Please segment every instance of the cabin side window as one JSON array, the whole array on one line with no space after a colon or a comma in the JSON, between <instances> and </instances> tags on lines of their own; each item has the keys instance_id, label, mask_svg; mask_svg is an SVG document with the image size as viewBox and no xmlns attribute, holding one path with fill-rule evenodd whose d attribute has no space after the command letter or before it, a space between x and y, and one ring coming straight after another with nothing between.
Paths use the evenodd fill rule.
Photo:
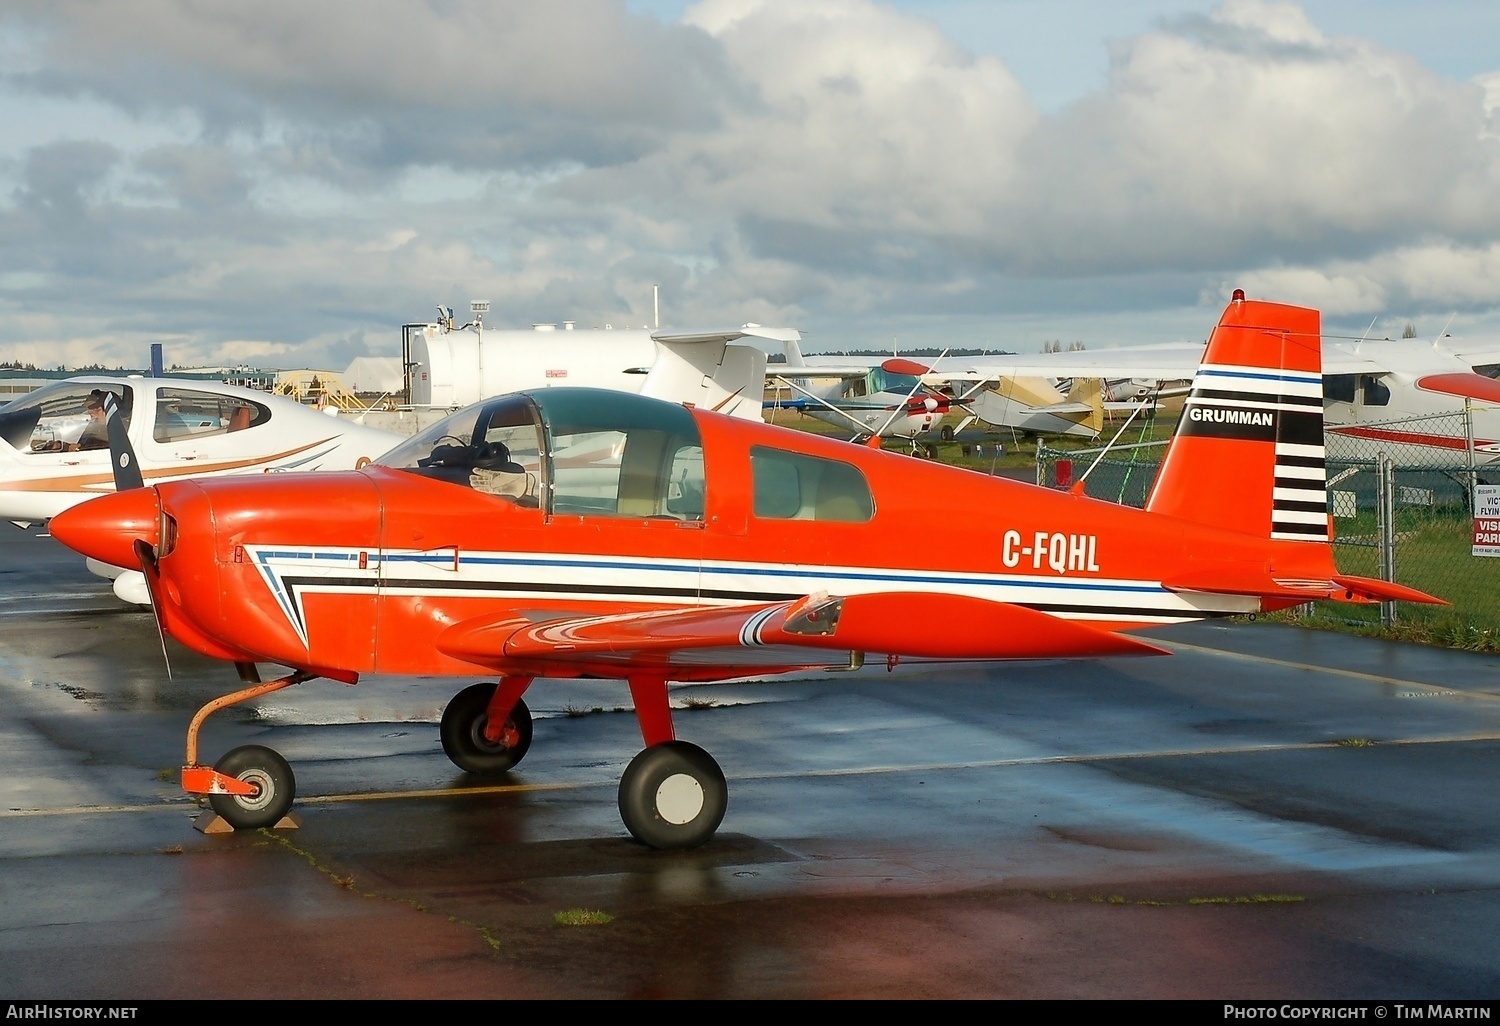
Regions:
<instances>
[{"instance_id":1,"label":"cabin side window","mask_svg":"<svg viewBox=\"0 0 1500 1026\"><path fill-rule=\"evenodd\" d=\"M702 520L704 504L703 452L696 439L660 429L637 428L627 431L590 431L554 436L552 511L561 514L607 515L649 518L656 517Z\"/></svg>"},{"instance_id":2,"label":"cabin side window","mask_svg":"<svg viewBox=\"0 0 1500 1026\"><path fill-rule=\"evenodd\" d=\"M534 394L546 424L551 474L551 511L555 514L703 520L705 485L703 449L695 420L685 408L622 393L549 388Z\"/></svg>"},{"instance_id":3,"label":"cabin side window","mask_svg":"<svg viewBox=\"0 0 1500 1026\"><path fill-rule=\"evenodd\" d=\"M1340 374L1336 375L1325 375L1323 379L1324 400L1342 402L1351 404L1355 402L1357 385L1357 375L1349 374Z\"/></svg>"},{"instance_id":4,"label":"cabin side window","mask_svg":"<svg viewBox=\"0 0 1500 1026\"><path fill-rule=\"evenodd\" d=\"M1376 375L1363 375L1361 379L1363 394L1363 402L1365 406L1385 406L1389 404L1391 395L1389 387Z\"/></svg>"},{"instance_id":5,"label":"cabin side window","mask_svg":"<svg viewBox=\"0 0 1500 1026\"><path fill-rule=\"evenodd\" d=\"M169 443L234 432L268 423L272 415L269 407L240 397L182 388L160 387L157 391L156 417L153 428L153 439L160 443Z\"/></svg>"},{"instance_id":6,"label":"cabin side window","mask_svg":"<svg viewBox=\"0 0 1500 1026\"><path fill-rule=\"evenodd\" d=\"M847 463L762 447L751 449L754 516L764 519L786 519L862 523L873 518L874 502L867 482L859 469Z\"/></svg>"}]
</instances>

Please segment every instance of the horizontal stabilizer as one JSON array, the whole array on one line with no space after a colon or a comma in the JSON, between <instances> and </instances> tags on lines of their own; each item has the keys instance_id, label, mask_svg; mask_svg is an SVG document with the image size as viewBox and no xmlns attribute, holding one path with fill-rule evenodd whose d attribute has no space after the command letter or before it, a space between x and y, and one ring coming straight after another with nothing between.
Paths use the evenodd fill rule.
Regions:
<instances>
[{"instance_id":1,"label":"horizontal stabilizer","mask_svg":"<svg viewBox=\"0 0 1500 1026\"><path fill-rule=\"evenodd\" d=\"M1327 600L1361 603L1395 600L1434 604L1448 604L1441 600L1414 589L1384 581L1359 577L1335 575L1328 579L1299 579L1277 578L1266 569L1242 567L1207 567L1162 582L1164 588L1177 592L1193 591L1214 594L1234 594L1304 602Z\"/></svg>"},{"instance_id":2,"label":"horizontal stabilizer","mask_svg":"<svg viewBox=\"0 0 1500 1026\"><path fill-rule=\"evenodd\" d=\"M445 630L435 642L442 653L480 665L498 665L511 660L594 663L687 649L780 647L785 646L943 659L1014 659L1166 653L1163 649L1126 635L1102 630L1021 606L956 595L892 592L841 597L809 596L793 601L649 611L593 617L562 618L533 623L512 618L466 620Z\"/></svg>"},{"instance_id":3,"label":"horizontal stabilizer","mask_svg":"<svg viewBox=\"0 0 1500 1026\"><path fill-rule=\"evenodd\" d=\"M1390 600L1442 605L1449 605L1449 602L1412 588L1381 580L1347 575L1335 575L1332 580L1347 593L1352 593L1352 597L1346 597L1344 601L1386 601Z\"/></svg>"}]
</instances>

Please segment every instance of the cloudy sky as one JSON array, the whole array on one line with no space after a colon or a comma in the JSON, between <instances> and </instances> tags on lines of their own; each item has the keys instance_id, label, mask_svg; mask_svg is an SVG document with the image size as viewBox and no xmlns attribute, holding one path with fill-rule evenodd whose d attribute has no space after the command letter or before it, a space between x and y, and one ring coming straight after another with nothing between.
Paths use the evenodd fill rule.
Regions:
<instances>
[{"instance_id":1,"label":"cloudy sky","mask_svg":"<svg viewBox=\"0 0 1500 1026\"><path fill-rule=\"evenodd\" d=\"M660 284L664 328L719 328L751 321L802 328L811 348L981 345L1035 353L1048 339L1104 346L1201 339L1235 286L1256 297L1321 307L1329 332L1393 334L1500 335L1500 11L1494 0L1222 0L796 0L319 0L0 0L0 358L47 365L143 364L149 342L165 341L169 363L341 368L357 355L399 355L400 324L487 299L491 327L523 327L542 320L643 327L652 320L652 284Z\"/></svg>"}]
</instances>

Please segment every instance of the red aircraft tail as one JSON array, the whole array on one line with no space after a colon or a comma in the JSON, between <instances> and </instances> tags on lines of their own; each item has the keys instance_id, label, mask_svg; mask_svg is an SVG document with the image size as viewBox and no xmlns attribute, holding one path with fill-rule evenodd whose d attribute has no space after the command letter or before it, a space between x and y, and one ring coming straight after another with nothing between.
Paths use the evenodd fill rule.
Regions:
<instances>
[{"instance_id":1,"label":"red aircraft tail","mask_svg":"<svg viewBox=\"0 0 1500 1026\"><path fill-rule=\"evenodd\" d=\"M1147 502L1147 510L1271 539L1327 543L1329 538L1324 450L1320 318L1317 310L1245 299L1238 289L1210 337L1177 428Z\"/></svg>"}]
</instances>

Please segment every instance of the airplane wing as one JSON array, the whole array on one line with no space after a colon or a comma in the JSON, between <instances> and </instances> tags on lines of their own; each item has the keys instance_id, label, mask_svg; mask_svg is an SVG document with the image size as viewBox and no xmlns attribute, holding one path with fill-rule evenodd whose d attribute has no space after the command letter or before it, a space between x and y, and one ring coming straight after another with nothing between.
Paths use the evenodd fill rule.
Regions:
<instances>
[{"instance_id":1,"label":"airplane wing","mask_svg":"<svg viewBox=\"0 0 1500 1026\"><path fill-rule=\"evenodd\" d=\"M1045 354L994 355L950 358L925 369L928 377L946 380L985 381L1016 377L1069 378L1132 378L1166 380L1190 379L1198 368L1204 348L1202 343L1174 343L1160 345L1101 350L1082 350Z\"/></svg>"},{"instance_id":2,"label":"airplane wing","mask_svg":"<svg viewBox=\"0 0 1500 1026\"><path fill-rule=\"evenodd\" d=\"M1011 377L1037 377L1059 379L1083 377L1170 380L1192 379L1203 353L1204 343L1164 343L1153 345L1039 354L1004 354L945 358L940 361L890 357L859 362L848 357L806 357L806 367L796 369L806 376L859 376L878 365L894 373L922 375L930 379L958 381L987 381ZM1375 345L1351 345L1324 340L1322 370L1325 375L1388 374L1394 369ZM1473 345L1453 355L1469 367L1500 365L1500 348ZM771 363L767 372L791 377L791 367Z\"/></svg>"},{"instance_id":3,"label":"airplane wing","mask_svg":"<svg viewBox=\"0 0 1500 1026\"><path fill-rule=\"evenodd\" d=\"M1462 361L1472 367L1493 367L1500 364L1500 348L1493 344L1473 343L1454 345L1455 354Z\"/></svg>"},{"instance_id":4,"label":"airplane wing","mask_svg":"<svg viewBox=\"0 0 1500 1026\"><path fill-rule=\"evenodd\" d=\"M1358 374L1365 375L1379 375L1390 373L1392 369L1385 360L1380 359L1377 354L1369 350L1361 351L1364 347L1350 347L1345 345L1325 342L1323 348L1322 372L1325 376Z\"/></svg>"},{"instance_id":5,"label":"airplane wing","mask_svg":"<svg viewBox=\"0 0 1500 1026\"><path fill-rule=\"evenodd\" d=\"M675 333L655 332L650 336L655 341L668 344L725 344L746 338L757 338L780 342L800 340L801 334L799 330L768 327L755 324L747 324L741 328L721 331Z\"/></svg>"},{"instance_id":6,"label":"airplane wing","mask_svg":"<svg viewBox=\"0 0 1500 1026\"><path fill-rule=\"evenodd\" d=\"M533 623L510 612L498 618L485 616L453 624L435 639L440 652L478 665L498 668L518 662L585 663L637 662L653 653L665 657L678 650L714 648L780 648L782 654L767 660L784 666L786 648L870 652L939 659L1050 658L1060 651L1093 655L1165 654L1165 650L1127 635L1105 631L1022 606L942 593L887 592L837 597L819 594L779 602L674 609L588 617L553 618Z\"/></svg>"},{"instance_id":7,"label":"airplane wing","mask_svg":"<svg viewBox=\"0 0 1500 1026\"><path fill-rule=\"evenodd\" d=\"M767 364L766 372L767 378L839 378L848 379L864 377L873 369L890 360L873 359L862 362L850 357L825 358L813 356L807 357L803 365L779 362Z\"/></svg>"}]
</instances>

